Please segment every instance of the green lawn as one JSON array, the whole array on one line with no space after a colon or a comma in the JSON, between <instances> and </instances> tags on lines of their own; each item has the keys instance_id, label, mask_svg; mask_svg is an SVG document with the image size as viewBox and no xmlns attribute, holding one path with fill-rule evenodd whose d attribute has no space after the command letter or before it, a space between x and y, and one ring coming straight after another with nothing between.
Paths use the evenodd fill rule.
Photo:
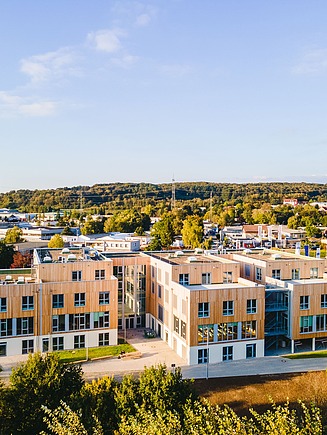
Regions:
<instances>
[{"instance_id":1,"label":"green lawn","mask_svg":"<svg viewBox=\"0 0 327 435\"><path fill-rule=\"evenodd\" d=\"M293 354L284 356L286 357L284 358L293 359L297 359L316 358L326 358L327 356L327 350L324 350L320 351L308 352Z\"/></svg>"},{"instance_id":2,"label":"green lawn","mask_svg":"<svg viewBox=\"0 0 327 435\"><path fill-rule=\"evenodd\" d=\"M118 356L122 351L126 353L134 352L136 351L134 347L127 343L125 344L121 344L113 346L104 346L94 348L69 350L59 351L53 352L59 355L61 362L73 362L86 360L87 352L88 354L88 359L92 359L102 357Z\"/></svg>"}]
</instances>

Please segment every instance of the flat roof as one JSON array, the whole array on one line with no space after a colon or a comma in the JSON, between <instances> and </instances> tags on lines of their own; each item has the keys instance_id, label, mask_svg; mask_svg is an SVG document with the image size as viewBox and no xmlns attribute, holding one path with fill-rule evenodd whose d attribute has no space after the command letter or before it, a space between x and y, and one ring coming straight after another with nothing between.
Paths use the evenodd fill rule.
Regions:
<instances>
[{"instance_id":1,"label":"flat roof","mask_svg":"<svg viewBox=\"0 0 327 435\"><path fill-rule=\"evenodd\" d=\"M256 251L251 249L251 252L247 252L243 251L234 255L239 255L255 259L259 259L263 261L281 261L285 260L289 261L293 259L294 260L304 260L309 261L320 260L324 260L324 259L313 257L306 256L288 252L276 250L270 250L266 249Z\"/></svg>"},{"instance_id":2,"label":"flat roof","mask_svg":"<svg viewBox=\"0 0 327 435\"><path fill-rule=\"evenodd\" d=\"M150 256L158 259L173 265L190 264L210 264L208 263L240 264L236 261L219 256L201 253L202 254L194 253L193 251L189 252L178 251L174 252L154 252L156 253L149 252L145 252Z\"/></svg>"}]
</instances>

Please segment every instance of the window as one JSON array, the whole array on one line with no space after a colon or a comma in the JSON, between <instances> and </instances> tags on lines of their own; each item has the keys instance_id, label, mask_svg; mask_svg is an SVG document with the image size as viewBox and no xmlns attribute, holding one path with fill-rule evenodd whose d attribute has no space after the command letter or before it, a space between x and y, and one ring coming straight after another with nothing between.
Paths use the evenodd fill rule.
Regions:
<instances>
[{"instance_id":1,"label":"window","mask_svg":"<svg viewBox=\"0 0 327 435\"><path fill-rule=\"evenodd\" d=\"M257 267L256 268L256 279L257 281L261 281L262 279L262 269Z\"/></svg>"},{"instance_id":2,"label":"window","mask_svg":"<svg viewBox=\"0 0 327 435\"><path fill-rule=\"evenodd\" d=\"M327 294L322 294L321 297L321 308L327 308Z\"/></svg>"},{"instance_id":3,"label":"window","mask_svg":"<svg viewBox=\"0 0 327 435\"><path fill-rule=\"evenodd\" d=\"M298 268L294 269L292 269L292 278L293 280L300 279L300 269Z\"/></svg>"},{"instance_id":4,"label":"window","mask_svg":"<svg viewBox=\"0 0 327 435\"><path fill-rule=\"evenodd\" d=\"M246 277L250 277L251 269L250 265L246 264L245 265L245 275Z\"/></svg>"},{"instance_id":5,"label":"window","mask_svg":"<svg viewBox=\"0 0 327 435\"><path fill-rule=\"evenodd\" d=\"M85 348L85 335L77 335L79 336L74 336L74 349L83 348Z\"/></svg>"},{"instance_id":6,"label":"window","mask_svg":"<svg viewBox=\"0 0 327 435\"><path fill-rule=\"evenodd\" d=\"M3 297L1 298L0 299L0 312L6 312L7 310L7 298Z\"/></svg>"},{"instance_id":7,"label":"window","mask_svg":"<svg viewBox=\"0 0 327 435\"><path fill-rule=\"evenodd\" d=\"M65 331L65 315L54 315L52 318L52 331L55 332L60 332Z\"/></svg>"},{"instance_id":8,"label":"window","mask_svg":"<svg viewBox=\"0 0 327 435\"><path fill-rule=\"evenodd\" d=\"M102 270L95 270L95 280L104 280L105 278L105 269L100 269Z\"/></svg>"},{"instance_id":9,"label":"window","mask_svg":"<svg viewBox=\"0 0 327 435\"><path fill-rule=\"evenodd\" d=\"M272 272L272 278L277 279L281 279L281 270L279 269L273 269Z\"/></svg>"},{"instance_id":10,"label":"window","mask_svg":"<svg viewBox=\"0 0 327 435\"><path fill-rule=\"evenodd\" d=\"M43 338L42 341L42 352L48 352L49 350L49 338Z\"/></svg>"},{"instance_id":11,"label":"window","mask_svg":"<svg viewBox=\"0 0 327 435\"><path fill-rule=\"evenodd\" d=\"M155 292L155 283L153 282L151 282L151 291L153 295Z\"/></svg>"},{"instance_id":12,"label":"window","mask_svg":"<svg viewBox=\"0 0 327 435\"><path fill-rule=\"evenodd\" d=\"M6 356L7 354L7 343L1 343L0 341L0 357L2 356Z\"/></svg>"},{"instance_id":13,"label":"window","mask_svg":"<svg viewBox=\"0 0 327 435\"><path fill-rule=\"evenodd\" d=\"M34 321L33 317L26 317L22 318L17 318L17 335L24 335L33 334L34 328Z\"/></svg>"},{"instance_id":14,"label":"window","mask_svg":"<svg viewBox=\"0 0 327 435\"><path fill-rule=\"evenodd\" d=\"M109 328L110 326L110 319L109 312L107 311L105 312L97 312L93 313L94 319L94 328Z\"/></svg>"},{"instance_id":15,"label":"window","mask_svg":"<svg viewBox=\"0 0 327 435\"><path fill-rule=\"evenodd\" d=\"M72 271L72 281L81 281L82 279L82 271L80 270L76 271Z\"/></svg>"},{"instance_id":16,"label":"window","mask_svg":"<svg viewBox=\"0 0 327 435\"><path fill-rule=\"evenodd\" d=\"M158 297L161 298L162 298L162 286L160 285L158 285Z\"/></svg>"},{"instance_id":17,"label":"window","mask_svg":"<svg viewBox=\"0 0 327 435\"><path fill-rule=\"evenodd\" d=\"M65 350L64 349L64 337L53 337L52 345L53 347L53 351Z\"/></svg>"},{"instance_id":18,"label":"window","mask_svg":"<svg viewBox=\"0 0 327 435\"><path fill-rule=\"evenodd\" d=\"M179 334L179 318L174 315L174 331Z\"/></svg>"},{"instance_id":19,"label":"window","mask_svg":"<svg viewBox=\"0 0 327 435\"><path fill-rule=\"evenodd\" d=\"M34 340L23 340L22 343L22 354L33 353L34 351Z\"/></svg>"},{"instance_id":20,"label":"window","mask_svg":"<svg viewBox=\"0 0 327 435\"><path fill-rule=\"evenodd\" d=\"M99 295L99 305L109 305L110 301L110 292L106 291L107 292L100 292Z\"/></svg>"},{"instance_id":21,"label":"window","mask_svg":"<svg viewBox=\"0 0 327 435\"><path fill-rule=\"evenodd\" d=\"M256 338L256 321L244 321L246 322L242 322L242 339L247 339Z\"/></svg>"},{"instance_id":22,"label":"window","mask_svg":"<svg viewBox=\"0 0 327 435\"><path fill-rule=\"evenodd\" d=\"M99 336L99 346L109 346L109 333L100 333Z\"/></svg>"},{"instance_id":23,"label":"window","mask_svg":"<svg viewBox=\"0 0 327 435\"><path fill-rule=\"evenodd\" d=\"M232 281L232 272L230 271L225 271L227 272L223 272L223 283L231 283Z\"/></svg>"},{"instance_id":24,"label":"window","mask_svg":"<svg viewBox=\"0 0 327 435\"><path fill-rule=\"evenodd\" d=\"M327 319L327 315L326 314L322 314L320 315L316 315L316 330L317 332L322 331L326 331L327 327L327 322L326 324Z\"/></svg>"},{"instance_id":25,"label":"window","mask_svg":"<svg viewBox=\"0 0 327 435\"><path fill-rule=\"evenodd\" d=\"M34 310L34 297L32 296L22 296L22 309L23 311L28 310Z\"/></svg>"},{"instance_id":26,"label":"window","mask_svg":"<svg viewBox=\"0 0 327 435\"><path fill-rule=\"evenodd\" d=\"M121 266L114 266L113 269L113 275L115 276L124 274L123 273L123 267Z\"/></svg>"},{"instance_id":27,"label":"window","mask_svg":"<svg viewBox=\"0 0 327 435\"><path fill-rule=\"evenodd\" d=\"M181 322L181 337L184 339L186 339L186 323L182 321Z\"/></svg>"},{"instance_id":28,"label":"window","mask_svg":"<svg viewBox=\"0 0 327 435\"><path fill-rule=\"evenodd\" d=\"M304 295L306 296L300 296L300 310L305 310L309 309L309 302L310 300L308 295Z\"/></svg>"},{"instance_id":29,"label":"window","mask_svg":"<svg viewBox=\"0 0 327 435\"><path fill-rule=\"evenodd\" d=\"M1 319L0 322L0 335L1 337L10 336L12 335L12 319Z\"/></svg>"},{"instance_id":30,"label":"window","mask_svg":"<svg viewBox=\"0 0 327 435\"><path fill-rule=\"evenodd\" d=\"M179 274L179 284L185 285L189 285L189 274L187 273L183 274Z\"/></svg>"},{"instance_id":31,"label":"window","mask_svg":"<svg viewBox=\"0 0 327 435\"><path fill-rule=\"evenodd\" d=\"M208 302L200 302L202 303L198 303L198 317L200 318L209 317L210 315L210 303Z\"/></svg>"},{"instance_id":32,"label":"window","mask_svg":"<svg viewBox=\"0 0 327 435\"><path fill-rule=\"evenodd\" d=\"M210 362L209 361L209 354L208 349L204 348L206 349L198 349L198 364L202 364Z\"/></svg>"},{"instance_id":33,"label":"window","mask_svg":"<svg viewBox=\"0 0 327 435\"><path fill-rule=\"evenodd\" d=\"M223 301L223 315L225 316L229 316L234 314L234 301Z\"/></svg>"},{"instance_id":34,"label":"window","mask_svg":"<svg viewBox=\"0 0 327 435\"><path fill-rule=\"evenodd\" d=\"M64 306L64 295L62 294L54 294L52 297L52 302L53 308L63 308Z\"/></svg>"},{"instance_id":35,"label":"window","mask_svg":"<svg viewBox=\"0 0 327 435\"><path fill-rule=\"evenodd\" d=\"M233 346L226 346L222 348L223 356L223 361L228 361L233 360Z\"/></svg>"},{"instance_id":36,"label":"window","mask_svg":"<svg viewBox=\"0 0 327 435\"><path fill-rule=\"evenodd\" d=\"M211 273L207 272L206 273L202 273L202 284L211 284Z\"/></svg>"},{"instance_id":37,"label":"window","mask_svg":"<svg viewBox=\"0 0 327 435\"><path fill-rule=\"evenodd\" d=\"M313 316L301 316L300 319L300 333L311 332L312 332L313 328Z\"/></svg>"},{"instance_id":38,"label":"window","mask_svg":"<svg viewBox=\"0 0 327 435\"><path fill-rule=\"evenodd\" d=\"M74 306L77 307L85 306L85 293L75 293L74 296Z\"/></svg>"},{"instance_id":39,"label":"window","mask_svg":"<svg viewBox=\"0 0 327 435\"><path fill-rule=\"evenodd\" d=\"M69 330L71 330L90 329L90 314L88 313L82 313L78 314L70 314L69 317Z\"/></svg>"},{"instance_id":40,"label":"window","mask_svg":"<svg viewBox=\"0 0 327 435\"><path fill-rule=\"evenodd\" d=\"M158 305L158 318L162 323L164 320L163 308L159 303Z\"/></svg>"},{"instance_id":41,"label":"window","mask_svg":"<svg viewBox=\"0 0 327 435\"><path fill-rule=\"evenodd\" d=\"M230 322L226 323L221 323L217 325L218 329L218 341L228 341L237 340L238 334L238 323L236 322Z\"/></svg>"},{"instance_id":42,"label":"window","mask_svg":"<svg viewBox=\"0 0 327 435\"><path fill-rule=\"evenodd\" d=\"M247 344L246 347L246 358L255 358L256 356L256 344L254 343L252 344Z\"/></svg>"},{"instance_id":43,"label":"window","mask_svg":"<svg viewBox=\"0 0 327 435\"><path fill-rule=\"evenodd\" d=\"M208 324L210 325L198 325L198 343L214 342L214 328L213 324Z\"/></svg>"},{"instance_id":44,"label":"window","mask_svg":"<svg viewBox=\"0 0 327 435\"><path fill-rule=\"evenodd\" d=\"M318 268L314 267L316 268L310 268L310 279L314 279L318 278Z\"/></svg>"},{"instance_id":45,"label":"window","mask_svg":"<svg viewBox=\"0 0 327 435\"><path fill-rule=\"evenodd\" d=\"M248 299L247 302L247 314L255 314L257 311L257 300L255 299Z\"/></svg>"}]
</instances>

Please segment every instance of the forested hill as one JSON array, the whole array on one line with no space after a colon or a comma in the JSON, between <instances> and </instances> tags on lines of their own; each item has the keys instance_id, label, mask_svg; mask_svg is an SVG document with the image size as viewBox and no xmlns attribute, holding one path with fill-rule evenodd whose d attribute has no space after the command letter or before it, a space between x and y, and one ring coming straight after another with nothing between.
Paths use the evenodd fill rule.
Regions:
<instances>
[{"instance_id":1,"label":"forested hill","mask_svg":"<svg viewBox=\"0 0 327 435\"><path fill-rule=\"evenodd\" d=\"M172 196L172 184L128 183L110 183L108 184L98 184L91 186L80 186L41 190L22 190L12 191L0 194L0 208L18 209L22 212L44 212L61 209L74 209L96 207L100 207L110 210L125 208L132 206L136 207L148 204L154 205L160 202L170 200ZM244 202L268 202L272 204L280 204L284 198L295 198L301 201L327 201L327 184L295 183L247 183L241 184L229 183L185 182L183 183L175 183L176 195L176 201L207 200L212 196L215 204L228 201L233 203Z\"/></svg>"}]
</instances>

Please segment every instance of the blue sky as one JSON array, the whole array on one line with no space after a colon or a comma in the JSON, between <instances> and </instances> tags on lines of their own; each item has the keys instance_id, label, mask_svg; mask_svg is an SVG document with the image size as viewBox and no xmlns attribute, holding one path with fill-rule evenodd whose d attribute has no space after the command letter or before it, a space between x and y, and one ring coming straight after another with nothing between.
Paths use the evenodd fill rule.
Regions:
<instances>
[{"instance_id":1,"label":"blue sky","mask_svg":"<svg viewBox=\"0 0 327 435\"><path fill-rule=\"evenodd\" d=\"M327 182L327 51L327 0L163 0L159 1L63 0L0 0L0 130L1 154L0 191L24 188L38 189L112 182L170 182L173 176L178 181L244 182L249 181L310 181Z\"/></svg>"}]
</instances>

